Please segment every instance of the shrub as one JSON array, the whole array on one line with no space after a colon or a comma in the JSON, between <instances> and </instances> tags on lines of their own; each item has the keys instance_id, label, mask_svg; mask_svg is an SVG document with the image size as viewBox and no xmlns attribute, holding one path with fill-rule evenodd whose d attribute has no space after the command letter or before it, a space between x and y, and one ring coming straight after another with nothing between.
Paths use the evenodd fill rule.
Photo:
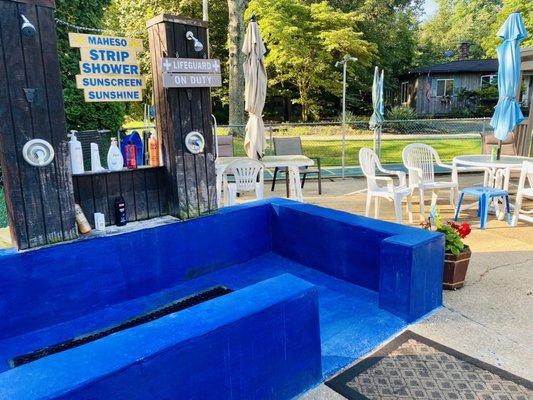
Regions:
<instances>
[{"instance_id":1,"label":"shrub","mask_svg":"<svg viewBox=\"0 0 533 400\"><path fill-rule=\"evenodd\" d=\"M391 120L410 120L415 119L417 118L417 114L415 110L413 108L405 106L394 106L387 114L386 119Z\"/></svg>"}]
</instances>

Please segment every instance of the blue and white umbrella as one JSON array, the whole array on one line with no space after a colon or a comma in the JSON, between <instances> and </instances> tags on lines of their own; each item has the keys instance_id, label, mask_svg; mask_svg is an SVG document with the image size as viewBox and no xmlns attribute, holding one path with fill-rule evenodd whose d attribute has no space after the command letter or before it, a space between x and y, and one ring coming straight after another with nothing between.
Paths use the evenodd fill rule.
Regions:
<instances>
[{"instance_id":1,"label":"blue and white umbrella","mask_svg":"<svg viewBox=\"0 0 533 400\"><path fill-rule=\"evenodd\" d=\"M376 65L374 73L374 78L373 82L372 91L373 113L370 119L369 123L370 129L374 129L381 126L384 120L383 109L383 81L384 77L383 70L380 77L379 69Z\"/></svg>"},{"instance_id":2,"label":"blue and white umbrella","mask_svg":"<svg viewBox=\"0 0 533 400\"><path fill-rule=\"evenodd\" d=\"M520 83L520 44L528 35L520 13L511 13L496 35L504 40L497 49L499 65L498 72L498 84L499 98L491 123L496 138L501 141L505 140L510 132L524 119L520 106L516 98Z\"/></svg>"},{"instance_id":3,"label":"blue and white umbrella","mask_svg":"<svg viewBox=\"0 0 533 400\"><path fill-rule=\"evenodd\" d=\"M383 69L380 75L379 69L376 65L374 73L374 78L373 82L372 91L373 113L370 119L369 124L370 129L374 130L374 150L379 156L380 150L380 137L381 127L384 121L383 87L384 83L384 73Z\"/></svg>"}]
</instances>

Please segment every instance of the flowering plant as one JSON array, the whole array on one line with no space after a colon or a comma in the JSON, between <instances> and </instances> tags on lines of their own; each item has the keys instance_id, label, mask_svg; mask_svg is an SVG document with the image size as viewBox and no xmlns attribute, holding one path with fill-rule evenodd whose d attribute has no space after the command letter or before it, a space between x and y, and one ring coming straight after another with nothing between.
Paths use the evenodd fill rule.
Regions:
<instances>
[{"instance_id":1,"label":"flowering plant","mask_svg":"<svg viewBox=\"0 0 533 400\"><path fill-rule=\"evenodd\" d=\"M458 224L452 221L443 222L438 212L434 211L431 217L426 221L420 224L426 229L433 230L443 233L445 236L445 251L457 255L468 249L468 246L462 241L471 233L471 227L468 223ZM433 229L431 220L434 220L434 229Z\"/></svg>"}]
</instances>

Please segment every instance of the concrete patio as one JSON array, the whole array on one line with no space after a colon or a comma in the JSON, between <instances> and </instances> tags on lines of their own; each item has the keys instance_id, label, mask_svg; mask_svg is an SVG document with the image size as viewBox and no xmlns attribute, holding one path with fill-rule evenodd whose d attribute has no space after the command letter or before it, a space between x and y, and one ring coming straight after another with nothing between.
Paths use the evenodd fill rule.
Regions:
<instances>
[{"instance_id":1,"label":"concrete patio","mask_svg":"<svg viewBox=\"0 0 533 400\"><path fill-rule=\"evenodd\" d=\"M472 233L466 240L473 252L465 287L456 291L444 291L445 306L429 318L409 327L412 331L475 358L529 380L533 380L533 351L531 347L533 340L533 265L533 225L521 222L514 229L490 216L486 231L480 230L475 208L462 213L461 221L472 223ZM318 196L316 182L308 181L303 194L307 202L363 215L365 206L365 193L349 195L344 194L366 189L366 181L362 178L348 178L344 180L323 180L323 196ZM342 399L343 397L322 384L302 398L309 399ZM445 219L453 217L453 209L447 202L447 197L444 192L439 200L439 211ZM481 182L480 175L461 175L460 179L461 187ZM383 201L380 218L393 220L392 206ZM265 191L266 196L284 196L284 185L281 181L275 192ZM419 210L415 197L414 211Z\"/></svg>"}]
</instances>

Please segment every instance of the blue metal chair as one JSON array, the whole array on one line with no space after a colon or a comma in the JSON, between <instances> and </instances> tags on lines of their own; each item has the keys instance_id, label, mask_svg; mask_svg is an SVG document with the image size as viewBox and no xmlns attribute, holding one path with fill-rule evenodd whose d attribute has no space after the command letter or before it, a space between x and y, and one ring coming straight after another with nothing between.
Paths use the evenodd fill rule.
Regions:
<instances>
[{"instance_id":1,"label":"blue metal chair","mask_svg":"<svg viewBox=\"0 0 533 400\"><path fill-rule=\"evenodd\" d=\"M478 207L478 215L480 218L480 228L485 229L488 217L489 206L492 199L501 197L505 200L507 223L511 225L511 219L509 197L508 191L494 188L480 186L482 187L468 187L461 190L459 199L455 213L454 220L457 222L460 210L464 197L466 194L477 197L479 198Z\"/></svg>"}]
</instances>

